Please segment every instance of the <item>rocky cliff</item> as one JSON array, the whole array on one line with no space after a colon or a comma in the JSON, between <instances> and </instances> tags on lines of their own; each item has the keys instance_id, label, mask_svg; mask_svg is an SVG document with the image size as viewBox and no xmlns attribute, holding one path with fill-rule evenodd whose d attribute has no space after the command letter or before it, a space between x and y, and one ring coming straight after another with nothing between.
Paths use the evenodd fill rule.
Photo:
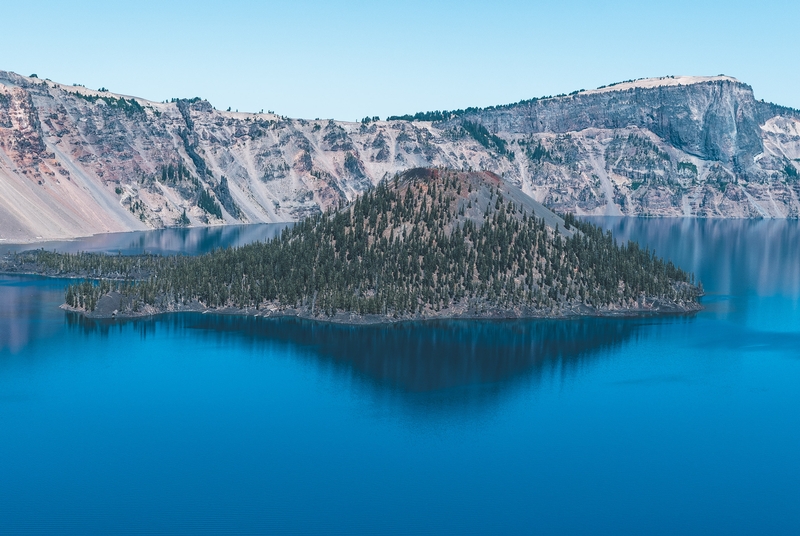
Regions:
<instances>
[{"instance_id":1,"label":"rocky cliff","mask_svg":"<svg viewBox=\"0 0 800 536\"><path fill-rule=\"evenodd\" d=\"M351 122L291 119L275 115L219 111L202 99L177 99L164 104L0 71L0 240L16 241L65 238L97 233L182 225L205 225L296 220L354 197L385 177L408 168L429 166L489 170L504 176L539 201L559 210L585 214L733 217L797 217L800 213L800 112L755 100L751 87L728 77L671 77L628 82L604 88L490 108L419 114L386 121Z\"/></svg>"}]
</instances>

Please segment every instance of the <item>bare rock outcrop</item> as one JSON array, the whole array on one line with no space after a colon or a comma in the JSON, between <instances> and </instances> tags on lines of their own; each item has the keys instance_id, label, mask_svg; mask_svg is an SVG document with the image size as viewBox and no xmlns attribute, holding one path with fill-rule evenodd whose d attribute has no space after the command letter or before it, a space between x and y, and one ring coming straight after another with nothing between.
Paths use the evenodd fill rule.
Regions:
<instances>
[{"instance_id":1,"label":"bare rock outcrop","mask_svg":"<svg viewBox=\"0 0 800 536\"><path fill-rule=\"evenodd\" d=\"M384 178L417 166L488 170L505 177L540 202L563 212L663 216L754 217L796 218L800 212L800 112L756 100L750 87L730 77L671 77L633 81L594 90L488 108L419 114L385 121L352 122L291 119L272 114L254 114L220 111L202 99L181 99L160 103L0 71L0 240L15 241L68 238L96 233L187 225L209 225L297 220L353 198Z\"/></svg>"}]
</instances>

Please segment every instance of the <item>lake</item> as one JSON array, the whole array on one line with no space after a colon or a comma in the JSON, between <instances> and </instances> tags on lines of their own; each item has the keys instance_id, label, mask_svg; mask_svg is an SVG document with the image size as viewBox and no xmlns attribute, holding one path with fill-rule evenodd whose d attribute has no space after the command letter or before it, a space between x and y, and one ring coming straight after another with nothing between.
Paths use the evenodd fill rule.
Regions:
<instances>
[{"instance_id":1,"label":"lake","mask_svg":"<svg viewBox=\"0 0 800 536\"><path fill-rule=\"evenodd\" d=\"M704 311L692 316L516 321L444 321L353 328L295 320L184 314L125 322L91 322L59 310L65 281L0 275L0 533L125 534L153 533L508 534L800 534L800 225L795 221L734 221L595 218L622 240L634 239L696 274L705 285ZM252 227L158 231L47 245L48 249L196 253L274 236L280 227Z\"/></svg>"}]
</instances>

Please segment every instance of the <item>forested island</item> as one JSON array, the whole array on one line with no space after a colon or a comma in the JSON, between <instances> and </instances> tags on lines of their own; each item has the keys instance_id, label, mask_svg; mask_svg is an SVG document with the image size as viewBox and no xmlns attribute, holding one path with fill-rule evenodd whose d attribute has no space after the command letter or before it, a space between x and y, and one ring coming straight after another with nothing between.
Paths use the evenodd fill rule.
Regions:
<instances>
[{"instance_id":1,"label":"forested island","mask_svg":"<svg viewBox=\"0 0 800 536\"><path fill-rule=\"evenodd\" d=\"M285 230L279 238L235 248L222 249L200 256L127 256L83 253L63 254L41 250L8 256L2 270L83 279L65 289L65 308L94 318L133 317L180 311L209 311L267 316L293 315L337 322L365 323L430 318L502 318L632 314L697 311L702 290L688 273L632 242L619 246L610 234L569 214L562 219L495 174L417 168L383 182L348 205L313 216Z\"/></svg>"}]
</instances>

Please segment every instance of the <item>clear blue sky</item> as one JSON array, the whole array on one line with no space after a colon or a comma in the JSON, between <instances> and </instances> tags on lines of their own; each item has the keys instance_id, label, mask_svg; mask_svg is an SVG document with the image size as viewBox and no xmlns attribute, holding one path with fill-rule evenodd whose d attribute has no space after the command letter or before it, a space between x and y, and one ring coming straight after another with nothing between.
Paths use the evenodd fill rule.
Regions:
<instances>
[{"instance_id":1,"label":"clear blue sky","mask_svg":"<svg viewBox=\"0 0 800 536\"><path fill-rule=\"evenodd\" d=\"M401 2L325 1L257 2L150 1L124 2L30 0L4 3L0 33L0 69L32 74L69 84L76 83L156 100L201 96L219 108L232 107L241 111L271 110L290 117L354 119L429 110L502 104L536 96L561 93L633 78L679 74L709 75L728 74L752 85L758 98L800 108L800 1L735 1L679 0L670 2L553 0L547 3L497 0L492 2L415 0Z\"/></svg>"}]
</instances>

